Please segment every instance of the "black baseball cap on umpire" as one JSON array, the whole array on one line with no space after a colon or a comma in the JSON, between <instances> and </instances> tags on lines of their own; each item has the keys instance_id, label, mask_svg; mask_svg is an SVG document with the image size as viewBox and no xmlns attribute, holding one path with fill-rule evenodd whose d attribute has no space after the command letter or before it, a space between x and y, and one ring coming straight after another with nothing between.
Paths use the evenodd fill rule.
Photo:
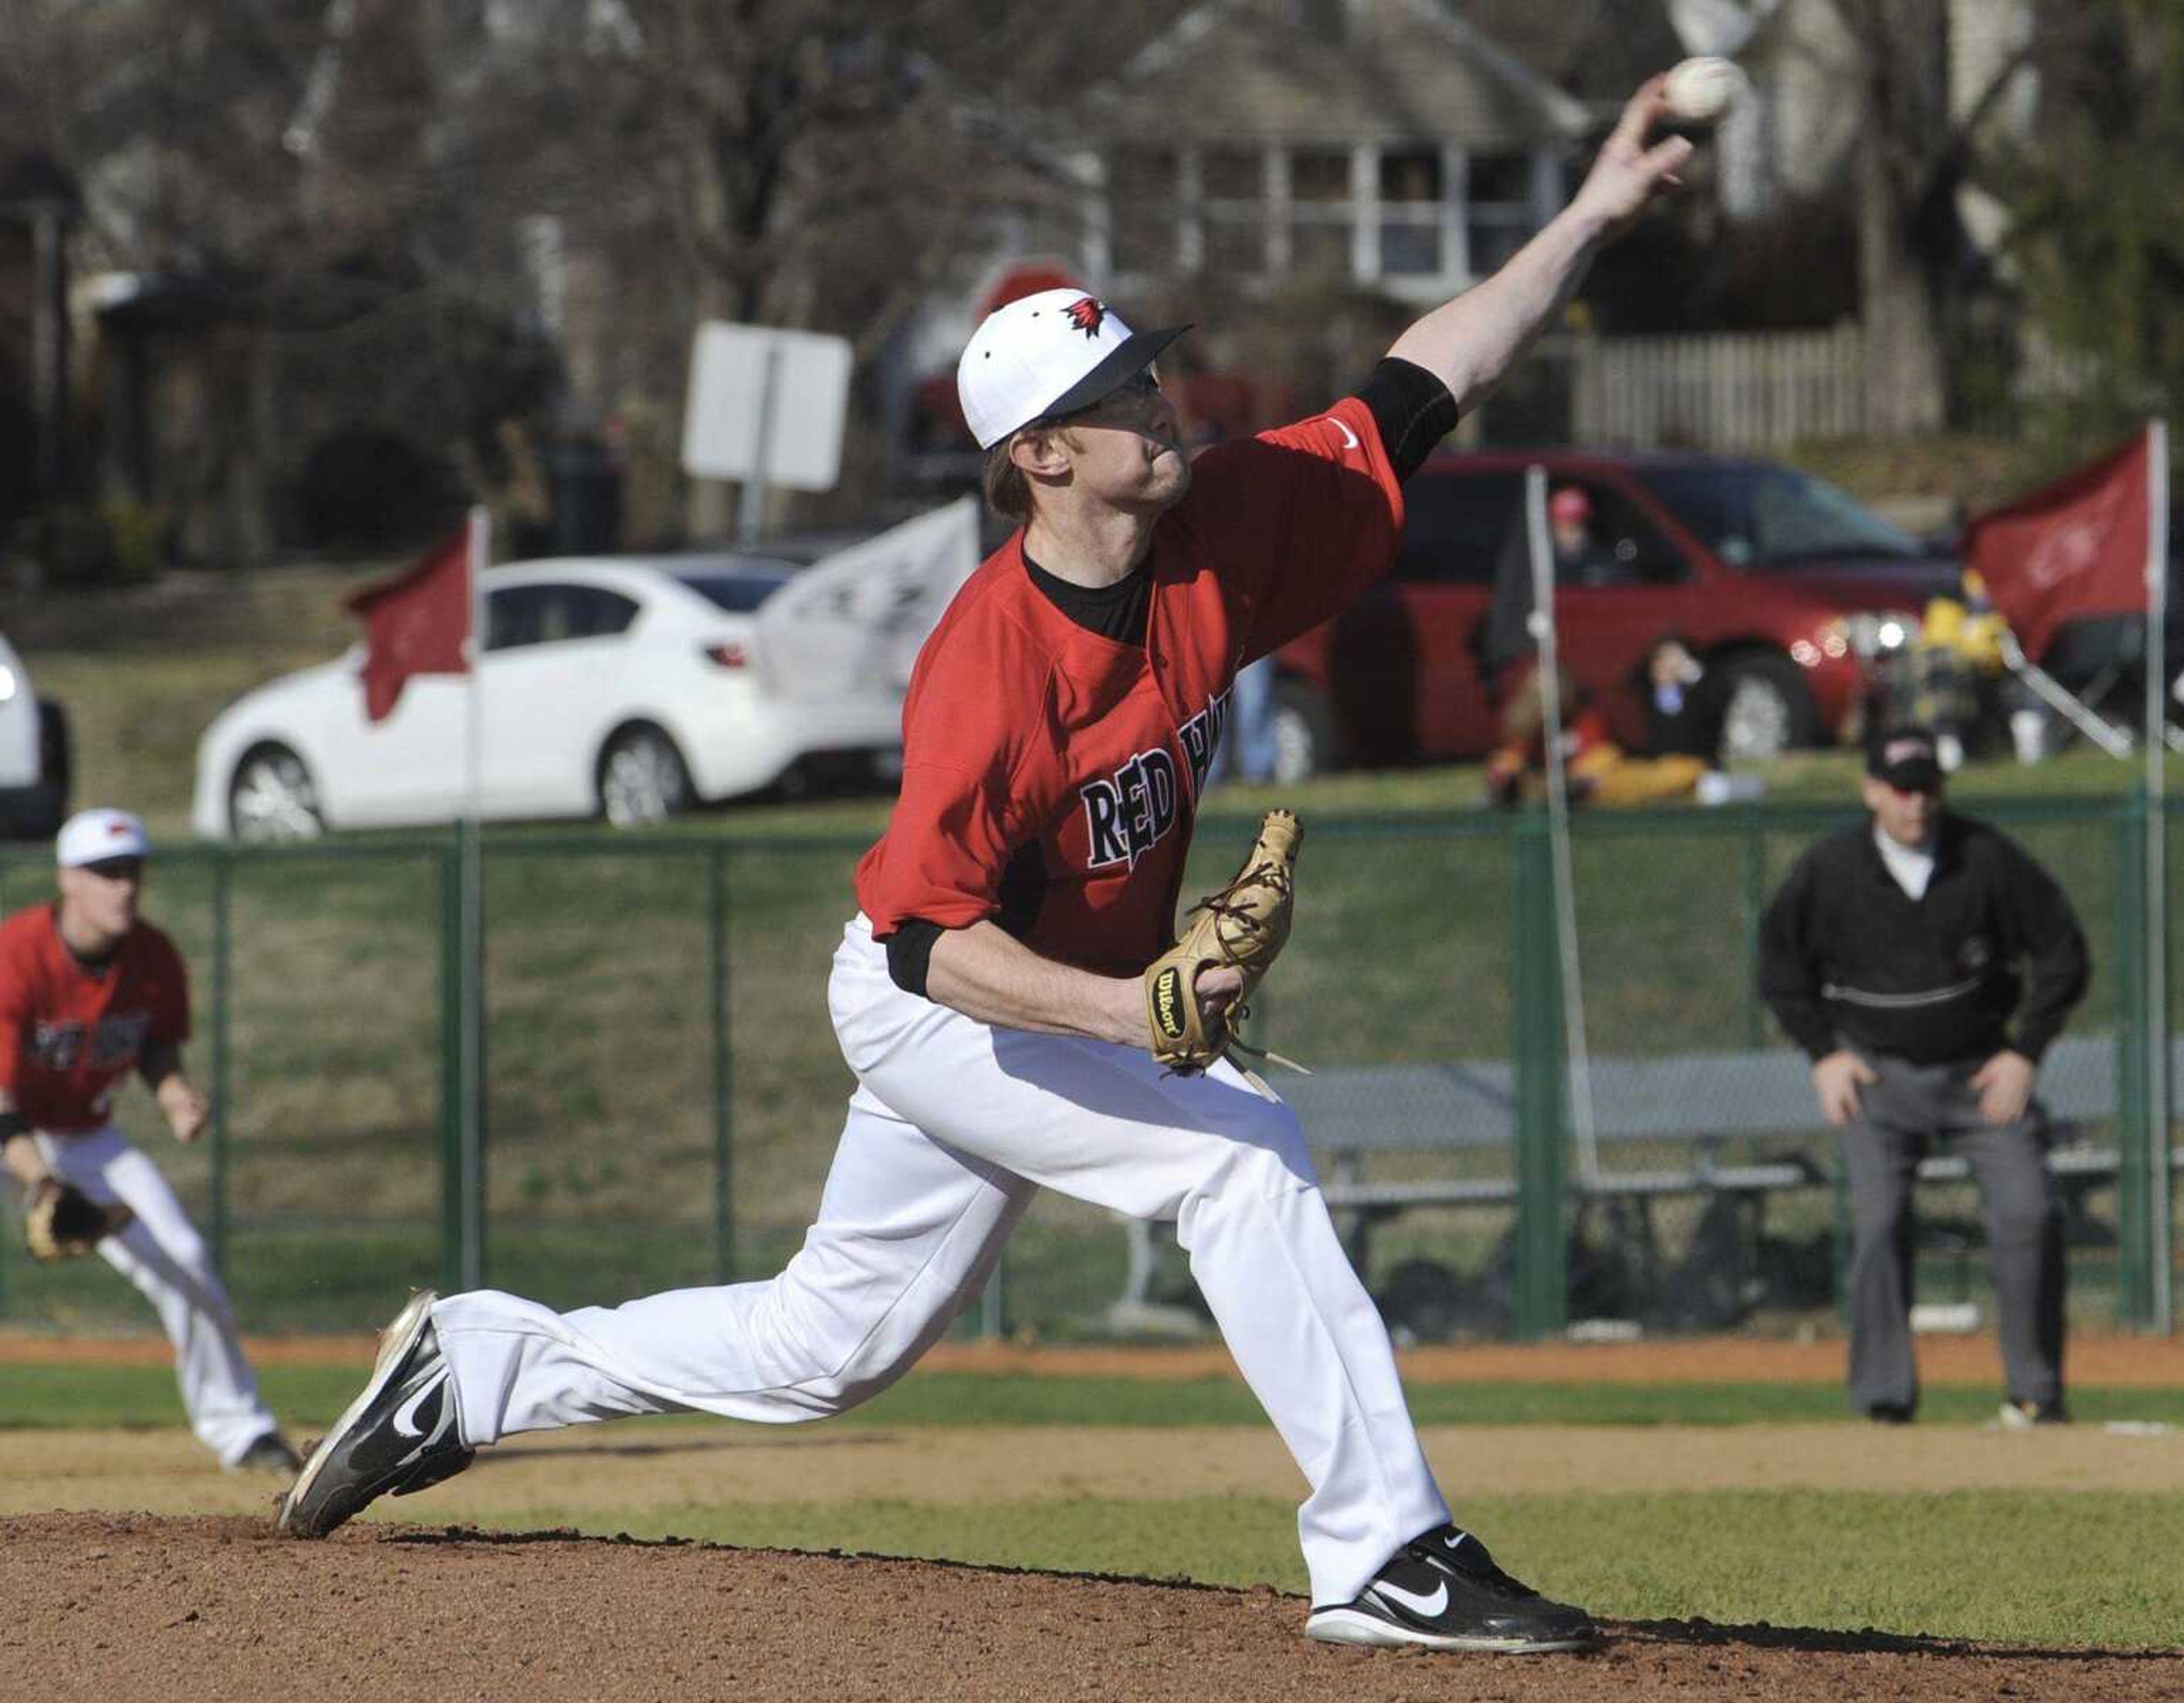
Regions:
<instances>
[{"instance_id":1,"label":"black baseball cap on umpire","mask_svg":"<svg viewBox=\"0 0 2184 1703\"><path fill-rule=\"evenodd\" d=\"M1916 725L1901 725L1879 729L1867 743L1865 769L1868 774L1903 792L1932 792L1940 790L1943 778L1936 737L1930 729Z\"/></svg>"},{"instance_id":2,"label":"black baseball cap on umpire","mask_svg":"<svg viewBox=\"0 0 2184 1703\"><path fill-rule=\"evenodd\" d=\"M967 421L981 449L990 449L1024 426L1070 413L1099 402L1151 364L1189 326L1134 332L1100 300L1080 288L1045 290L1010 302L991 312L973 333L958 364L958 394Z\"/></svg>"}]
</instances>

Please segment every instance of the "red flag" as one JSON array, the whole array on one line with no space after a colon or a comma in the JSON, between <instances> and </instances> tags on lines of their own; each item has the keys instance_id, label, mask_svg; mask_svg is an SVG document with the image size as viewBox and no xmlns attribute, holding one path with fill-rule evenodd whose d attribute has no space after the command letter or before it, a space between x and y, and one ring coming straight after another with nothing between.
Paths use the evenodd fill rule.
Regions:
<instances>
[{"instance_id":1,"label":"red flag","mask_svg":"<svg viewBox=\"0 0 2184 1703\"><path fill-rule=\"evenodd\" d=\"M2059 624L2076 617L2145 612L2149 544L2150 434L2142 433L2122 447L2040 490L1973 520L1964 538L1964 567L1980 574L2027 656L2037 661Z\"/></svg>"},{"instance_id":2,"label":"red flag","mask_svg":"<svg viewBox=\"0 0 2184 1703\"><path fill-rule=\"evenodd\" d=\"M360 591L348 600L348 607L364 620L367 653L362 675L367 717L375 723L393 712L407 679L414 674L469 673L465 645L471 632L470 528L468 524L397 578Z\"/></svg>"}]
</instances>

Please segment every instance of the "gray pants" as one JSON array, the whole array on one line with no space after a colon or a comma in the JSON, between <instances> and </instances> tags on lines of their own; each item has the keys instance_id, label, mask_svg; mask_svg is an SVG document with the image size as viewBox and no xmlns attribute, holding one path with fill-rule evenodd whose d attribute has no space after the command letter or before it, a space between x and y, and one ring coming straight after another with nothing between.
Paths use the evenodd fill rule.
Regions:
<instances>
[{"instance_id":1,"label":"gray pants","mask_svg":"<svg viewBox=\"0 0 2184 1703\"><path fill-rule=\"evenodd\" d=\"M1918 1390L1909 1326L1914 1221L1912 1193L1915 1166L1934 1137L1948 1138L1966 1159L1980 1189L2008 1396L2048 1407L2062 1399L2064 1269L2060 1198L2045 1164L2046 1122L2036 1101L2024 1117L2008 1125L1986 1125L1967 1080L1981 1062L1927 1067L1869 1054L1880 1080L1861 1087L1862 1111L1841 1133L1854 1218L1849 1395L1856 1409L1915 1405Z\"/></svg>"}]
</instances>

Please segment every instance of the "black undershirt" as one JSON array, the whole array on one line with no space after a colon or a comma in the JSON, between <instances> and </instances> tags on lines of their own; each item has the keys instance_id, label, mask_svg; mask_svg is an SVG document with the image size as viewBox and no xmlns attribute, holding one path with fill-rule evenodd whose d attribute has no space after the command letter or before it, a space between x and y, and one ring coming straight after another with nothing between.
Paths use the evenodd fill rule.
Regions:
<instances>
[{"instance_id":1,"label":"black undershirt","mask_svg":"<svg viewBox=\"0 0 2184 1703\"><path fill-rule=\"evenodd\" d=\"M1407 480L1458 422L1457 405L1446 385L1435 374L1409 361L1390 357L1379 361L1355 394L1372 411L1385 452L1398 481ZM1026 552L1024 561L1031 582L1057 610L1083 628L1117 643L1141 647L1146 640L1153 580L1150 553L1123 579L1102 587L1086 587L1060 578L1043 567ZM944 930L924 918L905 919L885 942L891 979L905 991L924 997L931 950ZM1035 845L1020 848L1003 878L1001 926L1020 937L1036 912L1039 870L1023 866L1038 857Z\"/></svg>"},{"instance_id":2,"label":"black undershirt","mask_svg":"<svg viewBox=\"0 0 2184 1703\"><path fill-rule=\"evenodd\" d=\"M1083 628L1122 645L1142 647L1146 639L1152 582L1150 551L1124 578L1105 586L1088 587L1061 578L1040 566L1026 550L1023 559L1032 583L1058 611Z\"/></svg>"}]
</instances>

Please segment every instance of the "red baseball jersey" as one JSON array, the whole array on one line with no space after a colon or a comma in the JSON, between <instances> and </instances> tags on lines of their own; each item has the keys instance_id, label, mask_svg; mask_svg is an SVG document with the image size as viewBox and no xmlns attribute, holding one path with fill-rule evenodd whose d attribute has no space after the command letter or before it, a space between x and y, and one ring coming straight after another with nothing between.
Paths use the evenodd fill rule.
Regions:
<instances>
[{"instance_id":1,"label":"red baseball jersey","mask_svg":"<svg viewBox=\"0 0 2184 1703\"><path fill-rule=\"evenodd\" d=\"M912 917L954 929L992 917L1042 956L1105 974L1134 974L1169 943L1192 824L1238 669L1336 613L1391 564L1401 532L1403 499L1368 406L1353 397L1313 420L1209 449L1195 460L1190 492L1156 523L1147 566L1152 579L1145 645L1122 644L1086 629L1061 611L1029 579L1020 530L964 584L920 653L905 704L903 783L887 832L858 866L858 902L882 939Z\"/></svg>"},{"instance_id":2,"label":"red baseball jersey","mask_svg":"<svg viewBox=\"0 0 2184 1703\"><path fill-rule=\"evenodd\" d=\"M190 1032L185 967L166 935L138 921L101 973L89 971L71 954L60 935L51 902L17 913L0 924L0 1080L28 1123L39 1131L81 1134L109 1123L113 1086L136 1064L145 1044L185 1041Z\"/></svg>"}]
</instances>

